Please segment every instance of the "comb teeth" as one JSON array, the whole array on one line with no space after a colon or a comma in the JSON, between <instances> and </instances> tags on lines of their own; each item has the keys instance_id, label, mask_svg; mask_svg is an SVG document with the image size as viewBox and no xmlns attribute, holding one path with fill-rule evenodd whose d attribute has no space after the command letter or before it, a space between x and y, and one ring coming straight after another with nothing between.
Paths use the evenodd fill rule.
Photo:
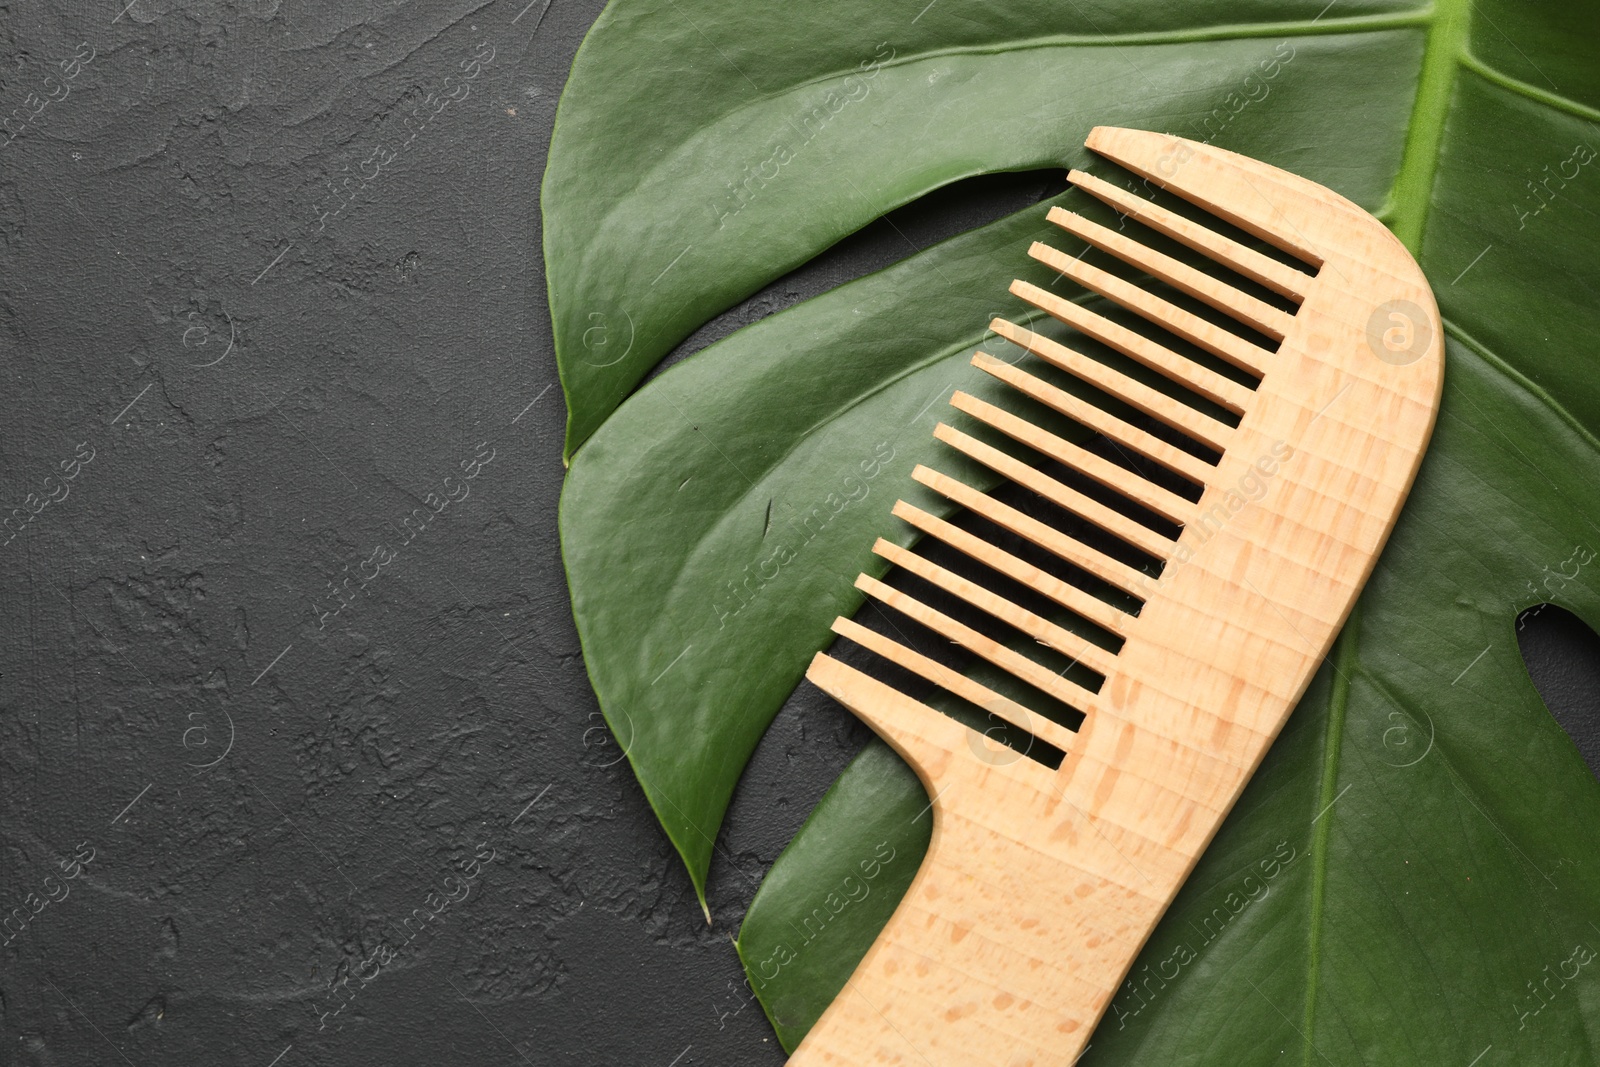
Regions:
<instances>
[{"instance_id":1,"label":"comb teeth","mask_svg":"<svg viewBox=\"0 0 1600 1067\"><path fill-rule=\"evenodd\" d=\"M1111 254L1275 339L1281 341L1292 324L1293 316L1186 264L1081 216L1058 207L1051 207L1048 220L1089 244Z\"/></svg>"},{"instance_id":2,"label":"comb teeth","mask_svg":"<svg viewBox=\"0 0 1600 1067\"><path fill-rule=\"evenodd\" d=\"M951 398L952 406L992 426L1019 442L1067 466L1075 469L1171 521L1181 525L1189 521L1195 509L1194 504L1130 471L1042 429L1011 413L958 390Z\"/></svg>"},{"instance_id":3,"label":"comb teeth","mask_svg":"<svg viewBox=\"0 0 1600 1067\"><path fill-rule=\"evenodd\" d=\"M893 510L894 515L1010 579L1029 587L1118 637L1125 637L1129 614L991 544L968 532L903 501L897 501Z\"/></svg>"},{"instance_id":4,"label":"comb teeth","mask_svg":"<svg viewBox=\"0 0 1600 1067\"><path fill-rule=\"evenodd\" d=\"M1145 248L1138 227L1113 231L1059 211L1053 221L1089 244L1082 261L1037 244L1033 254L1122 308L1096 315L1039 286L1014 285L1034 330L996 318L991 329L1022 349L972 356L985 388L954 393L952 422L934 431L968 470L1009 482L989 492L923 465L912 476L942 507L896 503L893 514L910 525L875 546L891 575L856 582L892 622L903 615L934 631L919 652L841 621L837 633L1016 727L987 732L960 706L946 712L823 652L806 677L860 717L911 764L928 791L934 831L927 858L874 946L792 1057L793 1067L896 1062L955 1067L1076 1063L1167 908L1235 803L1334 642L1394 523L1435 424L1443 381L1443 328L1422 270L1379 221L1328 188L1262 163L1172 135L1097 127L1087 145L1211 213L1172 212L1075 172L1072 181L1161 235ZM1419 313L1417 350L1405 361L1384 360L1367 335L1375 310L1402 304ZM940 636L989 661L970 677L928 658L949 651ZM1311 265L1303 269L1241 244L1240 228ZM1017 730L1056 746L1046 754L1022 746ZM1337 419L1310 418L1349 392ZM903 577L926 603L890 587Z\"/></svg>"},{"instance_id":5,"label":"comb teeth","mask_svg":"<svg viewBox=\"0 0 1600 1067\"><path fill-rule=\"evenodd\" d=\"M960 506L1120 589L1135 596L1149 581L1143 573L1062 532L956 480L919 464L913 471L913 478Z\"/></svg>"},{"instance_id":6,"label":"comb teeth","mask_svg":"<svg viewBox=\"0 0 1600 1067\"><path fill-rule=\"evenodd\" d=\"M1020 607L975 583L890 542L879 538L874 547L874 552L894 564L999 619L1047 646L1064 653L1103 675L1111 666L1111 653L1032 612Z\"/></svg>"},{"instance_id":7,"label":"comb teeth","mask_svg":"<svg viewBox=\"0 0 1600 1067\"><path fill-rule=\"evenodd\" d=\"M1011 292L1063 323L1160 372L1173 381L1238 413L1242 412L1251 391L1246 387L1092 311L1031 284L1019 280L1012 283Z\"/></svg>"},{"instance_id":8,"label":"comb teeth","mask_svg":"<svg viewBox=\"0 0 1600 1067\"><path fill-rule=\"evenodd\" d=\"M904 593L864 574L857 577L856 586L874 599L967 649L1064 704L1082 709L1092 702L1093 692L1044 668L1032 660Z\"/></svg>"},{"instance_id":9,"label":"comb teeth","mask_svg":"<svg viewBox=\"0 0 1600 1067\"><path fill-rule=\"evenodd\" d=\"M1178 448L1082 399L1052 385L1029 373L986 354L978 353L972 359L973 365L1013 387L1020 393L1101 434L1120 447L1159 463L1197 485L1203 485L1212 472L1211 467L1195 456Z\"/></svg>"},{"instance_id":10,"label":"comb teeth","mask_svg":"<svg viewBox=\"0 0 1600 1067\"><path fill-rule=\"evenodd\" d=\"M1162 558L1175 546L1172 540L1138 523L1117 511L1073 489L1002 451L941 422L934 431L936 437L1015 483L1029 489L1065 510L1077 515L1150 555Z\"/></svg>"},{"instance_id":11,"label":"comb teeth","mask_svg":"<svg viewBox=\"0 0 1600 1067\"><path fill-rule=\"evenodd\" d=\"M850 620L840 616L833 625L834 632L945 689L955 695L1002 718L1014 726L1029 732L1065 752L1073 739L1072 731L1034 713L1024 706L976 682L967 676Z\"/></svg>"},{"instance_id":12,"label":"comb teeth","mask_svg":"<svg viewBox=\"0 0 1600 1067\"><path fill-rule=\"evenodd\" d=\"M1123 279L1041 242L1034 242L1028 254L1066 277L1238 367L1259 376L1263 374L1271 353L1162 298Z\"/></svg>"},{"instance_id":13,"label":"comb teeth","mask_svg":"<svg viewBox=\"0 0 1600 1067\"><path fill-rule=\"evenodd\" d=\"M1169 141L1170 149L1162 150L1159 139L1143 135L1128 136L1132 131L1108 127L1096 127L1084 144L1099 154L1277 248L1319 268L1324 260L1283 209L1282 204L1295 201L1308 183L1284 173L1249 175L1219 160L1202 157L1176 166L1172 150L1194 152Z\"/></svg>"},{"instance_id":14,"label":"comb teeth","mask_svg":"<svg viewBox=\"0 0 1600 1067\"><path fill-rule=\"evenodd\" d=\"M1125 279L1043 243L1033 243L1029 255L1084 287L1253 377L1248 385L1134 329L1029 282L1013 281L1010 292L1045 314L1161 376L1172 388L1158 388L1034 331L997 317L990 326L998 336L1204 447L1225 453L1235 432L1206 401L1240 418L1247 413L1275 352ZM1178 543L1159 528L1163 522L1186 528L1198 515L1199 503L988 400L957 390L949 402L956 409L1028 451L1098 483L1093 498L1016 455L941 421L933 431L937 440L1086 523L1127 548L1165 564ZM1277 343L1289 335L1296 317L1236 286L1076 213L1052 207L1047 218L1063 230ZM888 540L879 539L872 550L891 565L1105 679L1115 672L1118 654L972 580ZM1116 641L1126 639L1136 616L1088 590L1044 571L973 533L899 500L892 514L993 573L1029 588ZM1111 554L942 473L918 465L912 477L960 507L1135 599L1152 585L1146 574ZM1216 470L1213 464L1092 402L994 357L979 352L973 365L1024 395L1102 435L1118 448L1163 466L1204 493ZM1151 228L1290 299L1304 299L1313 278L1211 229L1077 171L1071 181ZM1095 692L1046 668L1015 647L1000 643L900 590L863 574L855 584L870 597L1009 673L1053 700L1092 714ZM840 618L834 631L872 652L1065 752L1074 732L894 639Z\"/></svg>"},{"instance_id":15,"label":"comb teeth","mask_svg":"<svg viewBox=\"0 0 1600 1067\"><path fill-rule=\"evenodd\" d=\"M1296 300L1304 299L1309 290L1313 277L1163 207L1084 172L1072 170L1068 177L1072 184L1153 230L1207 256L1217 262L1283 296Z\"/></svg>"},{"instance_id":16,"label":"comb teeth","mask_svg":"<svg viewBox=\"0 0 1600 1067\"><path fill-rule=\"evenodd\" d=\"M1226 450L1232 429L1219 420L1184 404L1120 372L1033 331L997 317L989 326L997 335L1037 356L1046 362L1091 384L1142 412L1220 452Z\"/></svg>"}]
</instances>

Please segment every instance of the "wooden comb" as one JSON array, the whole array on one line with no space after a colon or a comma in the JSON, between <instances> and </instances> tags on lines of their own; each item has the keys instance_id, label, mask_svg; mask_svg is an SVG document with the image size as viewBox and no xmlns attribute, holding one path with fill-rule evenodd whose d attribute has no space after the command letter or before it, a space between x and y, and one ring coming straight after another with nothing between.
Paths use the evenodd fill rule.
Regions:
<instances>
[{"instance_id":1,"label":"wooden comb","mask_svg":"<svg viewBox=\"0 0 1600 1067\"><path fill-rule=\"evenodd\" d=\"M1101 531L1078 539L939 472L918 466L913 477L947 499L1130 596L1117 602L1054 576L980 537L900 500L893 513L942 544L1123 641L1115 653L919 555L880 540L875 550L898 567L1065 655L1104 680L1080 684L921 601L863 574L856 583L867 595L1084 715L1076 731L896 641L840 617L835 632L1066 753L1056 769L1032 758L996 759L971 727L826 654L816 655L807 677L868 723L914 767L933 799L934 832L927 856L905 897L846 985L791 1058L795 1065L1010 1067L1074 1064L1142 946L1275 738L1340 629L1396 519L1433 428L1442 384L1442 332L1427 280L1405 248L1366 211L1317 184L1224 150L1166 135L1102 126L1086 142L1096 152L1310 266L1303 270L1077 170L1069 180L1141 224L1200 253L1250 282L1230 283L1058 207L1049 218L1072 234L1249 328L1237 332L1043 243L1031 255L1092 291L1247 374L1227 374L1036 286L1017 281L1010 290L1029 304L1182 387L1162 390L1002 318L990 326L1001 337L1169 429L1153 433L1022 368L979 353L972 362L1025 395L1200 489L1197 502L996 406L958 392L951 403L983 424L1113 492L1089 494L943 423L936 437ZM1104 534L1164 563L1154 578L1090 544ZM1245 293L1251 282L1286 300ZM1172 430L1205 448L1178 448Z\"/></svg>"}]
</instances>

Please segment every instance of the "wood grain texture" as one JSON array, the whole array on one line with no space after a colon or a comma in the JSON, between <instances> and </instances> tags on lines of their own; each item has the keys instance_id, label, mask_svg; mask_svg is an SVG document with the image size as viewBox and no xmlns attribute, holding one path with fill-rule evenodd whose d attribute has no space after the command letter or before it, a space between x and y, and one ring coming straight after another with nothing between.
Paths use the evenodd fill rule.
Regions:
<instances>
[{"instance_id":1,"label":"wood grain texture","mask_svg":"<svg viewBox=\"0 0 1600 1067\"><path fill-rule=\"evenodd\" d=\"M1145 600L1137 616L1088 607L1127 637L1119 653L1096 656L1105 683L1093 694L1048 673L1047 687L1086 713L1078 733L1033 725L1068 753L1058 769L991 745L963 724L822 653L807 676L875 728L916 770L933 798L934 834L924 865L888 925L791 1060L801 1067L1039 1067L1074 1063L1137 953L1274 739L1336 636L1392 527L1430 437L1443 381L1442 335L1432 294L1410 255L1375 219L1322 186L1225 151L1166 135L1098 127L1087 141L1092 149L1317 267L1313 277L1075 171L1072 180L1141 221L1302 302L1292 317L1278 319L1254 305L1240 310L1284 333L1276 353L1178 315L1167 327L1262 374L1232 430L1163 396L1159 402L1107 376L1102 365L997 319L996 332L1168 422L1223 450L1219 464L1153 456L1204 480L1203 493L1156 578L1146 577L936 472L919 467L917 479ZM1025 577L1029 565L902 503L895 512L1005 575ZM940 616L941 632L1017 675L1036 677L1037 665ZM1165 302L1091 268L1073 267L1074 277L1145 315ZM1102 602L1053 580L1040 587L1068 606ZM984 369L1043 398L1039 380L980 362ZM905 595L867 578L866 589L892 608ZM990 707L1012 721L1034 714L1013 700ZM1117 531L1154 548L1163 540L1113 524ZM963 585L957 592L997 613L1005 611ZM1207 287L1189 274L1170 272L1181 287ZM1144 255L1104 239L1131 262ZM1089 414L1086 426L1120 428Z\"/></svg>"}]
</instances>

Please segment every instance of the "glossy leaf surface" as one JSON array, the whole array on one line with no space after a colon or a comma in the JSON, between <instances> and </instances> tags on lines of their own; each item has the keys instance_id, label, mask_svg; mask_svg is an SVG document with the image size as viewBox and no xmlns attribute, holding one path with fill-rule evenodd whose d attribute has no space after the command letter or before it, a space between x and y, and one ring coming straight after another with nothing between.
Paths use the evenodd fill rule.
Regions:
<instances>
[{"instance_id":1,"label":"glossy leaf surface","mask_svg":"<svg viewBox=\"0 0 1600 1067\"><path fill-rule=\"evenodd\" d=\"M713 314L890 208L966 174L1058 164L1095 167L1079 146L1092 124L1127 124L1207 139L1317 180L1378 212L1415 251L1433 283L1451 335L1444 410L1412 498L1344 636L1115 1000L1083 1064L1315 1062L1592 1063L1600 996L1587 950L1600 950L1600 874L1593 862L1600 789L1525 677L1511 629L1518 609L1549 600L1600 623L1591 559L1600 546L1600 398L1592 339L1600 334L1599 74L1587 49L1600 26L1596 7L1235 4L934 4L922 12L823 4L780 17L679 0L658 4L617 0L579 53L546 180L547 249L558 344L578 451L562 506L563 541L587 663L605 712L699 886L724 809L750 752L837 614L852 614L874 535L910 540L886 515L914 463L936 456L927 404L979 384L966 359L1013 276L1028 276L1025 244L1046 234L1040 208L961 237L746 329L667 372L606 418L664 352ZM740 949L783 1041L792 1046L840 987L884 916L889 881L846 909L790 966L761 968L883 840L907 866L921 846L909 818L896 839L862 813L926 804L914 777L853 765L774 869L741 930ZM761 168L779 145L793 158Z\"/></svg>"}]
</instances>

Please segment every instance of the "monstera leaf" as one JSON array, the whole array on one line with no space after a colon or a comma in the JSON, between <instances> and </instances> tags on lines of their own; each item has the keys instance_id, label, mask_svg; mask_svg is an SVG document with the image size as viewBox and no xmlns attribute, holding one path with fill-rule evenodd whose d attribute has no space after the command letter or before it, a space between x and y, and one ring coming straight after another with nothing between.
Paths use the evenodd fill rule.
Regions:
<instances>
[{"instance_id":1,"label":"monstera leaf","mask_svg":"<svg viewBox=\"0 0 1600 1067\"><path fill-rule=\"evenodd\" d=\"M543 196L552 313L575 453L561 509L562 540L587 666L606 716L701 893L722 816L747 758L837 614L852 614L874 535L910 540L886 519L891 500L915 495L908 471L936 453L929 431L951 389L984 390L967 361L991 313L1015 314L1003 291L1044 226L1040 207L945 242L732 335L628 394L664 354L707 319L887 210L977 172L1096 165L1080 144L1096 123L1168 130L1242 152L1325 184L1379 214L1420 258L1447 321L1448 371L1439 427L1408 506L1334 653L1134 968L1082 1062L1203 1062L1590 1063L1600 1026L1600 870L1593 861L1600 789L1534 692L1515 649L1516 612L1548 600L1600 622L1593 576L1600 567L1600 387L1592 338L1600 335L1600 70L1590 56L1600 23L1597 5L1203 2L811 4L793 11L682 0L613 0L583 46L561 105ZM740 953L784 1043L791 1048L842 985L913 872L928 834L920 785L877 747L848 770L770 874L740 930ZM835 891L866 862L878 875L859 900Z\"/></svg>"}]
</instances>

